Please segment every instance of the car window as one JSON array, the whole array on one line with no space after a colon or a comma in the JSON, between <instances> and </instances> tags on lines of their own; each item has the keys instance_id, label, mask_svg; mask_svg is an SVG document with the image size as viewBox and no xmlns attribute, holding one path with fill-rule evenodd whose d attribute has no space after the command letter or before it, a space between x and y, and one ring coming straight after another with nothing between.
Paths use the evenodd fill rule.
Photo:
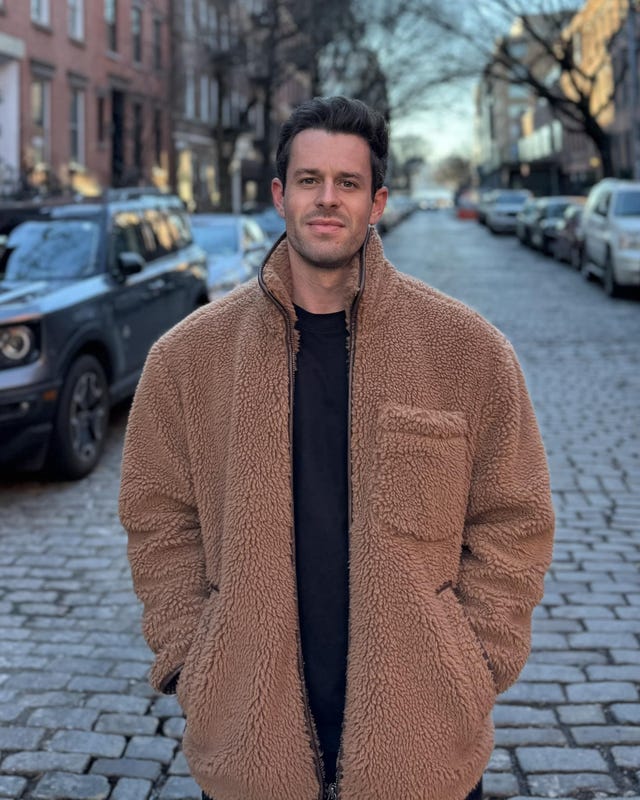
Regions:
<instances>
[{"instance_id":1,"label":"car window","mask_svg":"<svg viewBox=\"0 0 640 800\"><path fill-rule=\"evenodd\" d=\"M246 249L264 243L265 237L263 232L255 221L249 219L244 220L243 229L243 247Z\"/></svg>"},{"instance_id":2,"label":"car window","mask_svg":"<svg viewBox=\"0 0 640 800\"><path fill-rule=\"evenodd\" d=\"M131 252L139 254L146 261L148 250L156 247L150 231L141 225L141 218L137 212L129 211L122 211L114 215L110 239L109 256L109 266L112 271L116 268L120 254L124 252Z\"/></svg>"},{"instance_id":3,"label":"car window","mask_svg":"<svg viewBox=\"0 0 640 800\"><path fill-rule=\"evenodd\" d=\"M617 195L614 202L613 213L614 216L640 216L640 190L636 191L621 191Z\"/></svg>"},{"instance_id":4,"label":"car window","mask_svg":"<svg viewBox=\"0 0 640 800\"><path fill-rule=\"evenodd\" d=\"M0 258L0 277L8 281L55 280L66 280L88 277L97 273L98 267L97 257L99 236L99 228L96 222L83 220L67 220L28 221L16 226L8 236Z\"/></svg>"},{"instance_id":5,"label":"car window","mask_svg":"<svg viewBox=\"0 0 640 800\"><path fill-rule=\"evenodd\" d=\"M186 213L176 208L168 208L166 211L167 222L172 234L175 244L179 248L185 247L193 243L193 239L192 234Z\"/></svg>"},{"instance_id":6,"label":"car window","mask_svg":"<svg viewBox=\"0 0 640 800\"><path fill-rule=\"evenodd\" d=\"M608 192L604 192L597 202L595 207L594 212L600 215L606 216L609 208L611 196L611 192L607 191Z\"/></svg>"},{"instance_id":7,"label":"car window","mask_svg":"<svg viewBox=\"0 0 640 800\"><path fill-rule=\"evenodd\" d=\"M143 228L148 225L153 235L153 249L147 253L147 259L151 260L171 253L177 246L173 236L172 230L164 213L157 209L146 209L143 215ZM149 241L151 244L151 237Z\"/></svg>"}]
</instances>

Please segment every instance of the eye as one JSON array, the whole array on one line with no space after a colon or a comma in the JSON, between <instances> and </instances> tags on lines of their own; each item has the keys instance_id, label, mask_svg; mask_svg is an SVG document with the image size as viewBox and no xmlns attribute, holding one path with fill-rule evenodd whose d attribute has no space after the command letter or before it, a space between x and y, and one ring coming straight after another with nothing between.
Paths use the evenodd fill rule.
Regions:
<instances>
[{"instance_id":1,"label":"eye","mask_svg":"<svg viewBox=\"0 0 640 800\"><path fill-rule=\"evenodd\" d=\"M349 189L353 188L357 188L357 184L353 181L346 179L342 182L343 187Z\"/></svg>"}]
</instances>

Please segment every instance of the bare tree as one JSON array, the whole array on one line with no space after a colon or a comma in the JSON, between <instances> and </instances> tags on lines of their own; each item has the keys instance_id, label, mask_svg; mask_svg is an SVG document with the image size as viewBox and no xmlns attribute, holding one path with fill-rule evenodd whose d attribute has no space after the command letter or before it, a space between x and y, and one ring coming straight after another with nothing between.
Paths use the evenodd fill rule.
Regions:
<instances>
[{"instance_id":1,"label":"bare tree","mask_svg":"<svg viewBox=\"0 0 640 800\"><path fill-rule=\"evenodd\" d=\"M370 0L361 7L367 26L367 39L376 50L389 85L392 117L435 106L450 87L481 76L527 87L535 97L544 99L555 117L570 131L583 133L592 141L600 156L605 176L612 173L611 140L603 121L613 103L616 90L625 75L626 59L611 60L611 55L621 31L620 27L603 37L598 61L586 67L579 46L579 37L572 35L569 22L581 3L559 0L487 0L472 4L458 0ZM609 90L603 94L603 69L611 75ZM518 20L521 27L521 36L511 36L512 26ZM521 48L523 39L530 43L531 47Z\"/></svg>"}]
</instances>

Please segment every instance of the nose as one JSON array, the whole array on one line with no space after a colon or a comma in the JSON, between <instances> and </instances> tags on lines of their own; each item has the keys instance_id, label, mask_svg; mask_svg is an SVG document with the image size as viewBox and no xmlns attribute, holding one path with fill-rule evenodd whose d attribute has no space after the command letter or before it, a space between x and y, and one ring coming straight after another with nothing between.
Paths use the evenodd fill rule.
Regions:
<instances>
[{"instance_id":1,"label":"nose","mask_svg":"<svg viewBox=\"0 0 640 800\"><path fill-rule=\"evenodd\" d=\"M323 207L332 207L337 206L339 202L339 198L336 186L332 181L326 181L321 184L320 189L316 198L316 205Z\"/></svg>"}]
</instances>

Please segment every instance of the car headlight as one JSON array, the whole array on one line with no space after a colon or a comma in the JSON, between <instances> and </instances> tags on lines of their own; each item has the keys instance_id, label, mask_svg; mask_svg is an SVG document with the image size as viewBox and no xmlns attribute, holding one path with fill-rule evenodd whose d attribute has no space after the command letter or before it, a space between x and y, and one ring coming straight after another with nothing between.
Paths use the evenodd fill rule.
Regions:
<instances>
[{"instance_id":1,"label":"car headlight","mask_svg":"<svg viewBox=\"0 0 640 800\"><path fill-rule=\"evenodd\" d=\"M640 233L620 233L618 240L618 244L619 248L623 250L632 249L640 249Z\"/></svg>"},{"instance_id":2,"label":"car headlight","mask_svg":"<svg viewBox=\"0 0 640 800\"><path fill-rule=\"evenodd\" d=\"M0 327L0 368L7 368L23 365L35 361L39 355L39 332L36 327L23 324L10 326Z\"/></svg>"}]
</instances>

